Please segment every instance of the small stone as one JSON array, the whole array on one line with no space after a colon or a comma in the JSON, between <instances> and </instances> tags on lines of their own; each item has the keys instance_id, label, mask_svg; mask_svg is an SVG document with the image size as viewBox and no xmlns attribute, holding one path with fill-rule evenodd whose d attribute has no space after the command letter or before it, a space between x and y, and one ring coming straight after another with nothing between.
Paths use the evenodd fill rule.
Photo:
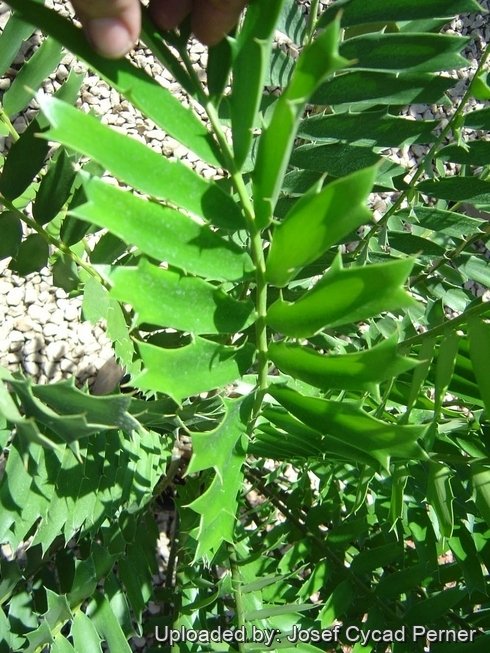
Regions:
<instances>
[{"instance_id":1,"label":"small stone","mask_svg":"<svg viewBox=\"0 0 490 653\"><path fill-rule=\"evenodd\" d=\"M21 316L25 314L25 307L22 303L17 306L13 306L9 308L10 318L15 318Z\"/></svg>"},{"instance_id":2,"label":"small stone","mask_svg":"<svg viewBox=\"0 0 490 653\"><path fill-rule=\"evenodd\" d=\"M14 324L14 328L18 331L24 333L28 332L32 330L32 321L28 318L24 317L20 317L15 320Z\"/></svg>"},{"instance_id":3,"label":"small stone","mask_svg":"<svg viewBox=\"0 0 490 653\"><path fill-rule=\"evenodd\" d=\"M68 78L69 72L65 65L61 64L60 65L56 73L56 77L59 81L63 81Z\"/></svg>"},{"instance_id":4,"label":"small stone","mask_svg":"<svg viewBox=\"0 0 490 653\"><path fill-rule=\"evenodd\" d=\"M77 334L79 342L85 345L93 341L93 336L92 327L90 323L85 322L80 325L77 331Z\"/></svg>"},{"instance_id":5,"label":"small stone","mask_svg":"<svg viewBox=\"0 0 490 653\"><path fill-rule=\"evenodd\" d=\"M9 339L11 343L22 342L24 342L25 337L23 333L19 331L15 330L12 330L10 334Z\"/></svg>"},{"instance_id":6,"label":"small stone","mask_svg":"<svg viewBox=\"0 0 490 653\"><path fill-rule=\"evenodd\" d=\"M37 300L37 294L35 289L32 285L28 284L27 286L26 284L25 290L24 303L27 305L34 304Z\"/></svg>"},{"instance_id":7,"label":"small stone","mask_svg":"<svg viewBox=\"0 0 490 653\"><path fill-rule=\"evenodd\" d=\"M60 363L60 369L64 372L71 372L74 370L75 366L74 362L68 359L62 359Z\"/></svg>"},{"instance_id":8,"label":"small stone","mask_svg":"<svg viewBox=\"0 0 490 653\"><path fill-rule=\"evenodd\" d=\"M160 613L161 609L160 606L155 603L151 601L150 601L148 605L148 610L150 614L156 614Z\"/></svg>"},{"instance_id":9,"label":"small stone","mask_svg":"<svg viewBox=\"0 0 490 653\"><path fill-rule=\"evenodd\" d=\"M41 364L44 362L44 358L41 352L39 351L37 352L31 353L27 355L25 355L25 360Z\"/></svg>"},{"instance_id":10,"label":"small stone","mask_svg":"<svg viewBox=\"0 0 490 653\"><path fill-rule=\"evenodd\" d=\"M19 287L13 287L8 293L6 299L7 305L15 307L23 303L24 299L24 289Z\"/></svg>"},{"instance_id":11,"label":"small stone","mask_svg":"<svg viewBox=\"0 0 490 653\"><path fill-rule=\"evenodd\" d=\"M64 319L69 322L75 321L80 318L80 309L79 305L71 303L65 307L64 312Z\"/></svg>"},{"instance_id":12,"label":"small stone","mask_svg":"<svg viewBox=\"0 0 490 653\"><path fill-rule=\"evenodd\" d=\"M48 344L45 350L46 358L51 361L61 358L65 354L66 346L63 342L54 341Z\"/></svg>"},{"instance_id":13,"label":"small stone","mask_svg":"<svg viewBox=\"0 0 490 653\"><path fill-rule=\"evenodd\" d=\"M28 309L28 314L31 319L37 322L44 324L48 316L48 312L45 307L43 307L37 304L32 304Z\"/></svg>"},{"instance_id":14,"label":"small stone","mask_svg":"<svg viewBox=\"0 0 490 653\"><path fill-rule=\"evenodd\" d=\"M44 335L48 337L52 337L57 336L60 326L54 323L50 322L44 326L44 330L43 331Z\"/></svg>"},{"instance_id":15,"label":"small stone","mask_svg":"<svg viewBox=\"0 0 490 653\"><path fill-rule=\"evenodd\" d=\"M44 338L40 335L38 336L32 337L27 340L23 348L23 352L27 355L33 353L38 352L42 349L44 345Z\"/></svg>"},{"instance_id":16,"label":"small stone","mask_svg":"<svg viewBox=\"0 0 490 653\"><path fill-rule=\"evenodd\" d=\"M31 376L36 377L38 376L39 372L39 367L37 363L33 361L29 360L25 360L23 363L23 368L25 372Z\"/></svg>"},{"instance_id":17,"label":"small stone","mask_svg":"<svg viewBox=\"0 0 490 653\"><path fill-rule=\"evenodd\" d=\"M54 310L50 315L49 319L51 323L58 325L60 325L64 323L64 315L62 311L58 310Z\"/></svg>"}]
</instances>

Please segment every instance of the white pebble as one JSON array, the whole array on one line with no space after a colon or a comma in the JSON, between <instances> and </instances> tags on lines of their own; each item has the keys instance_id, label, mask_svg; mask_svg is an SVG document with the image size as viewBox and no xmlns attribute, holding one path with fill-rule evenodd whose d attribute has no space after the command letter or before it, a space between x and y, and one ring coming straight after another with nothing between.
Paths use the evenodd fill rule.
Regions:
<instances>
[{"instance_id":1,"label":"white pebble","mask_svg":"<svg viewBox=\"0 0 490 653\"><path fill-rule=\"evenodd\" d=\"M20 317L15 320L14 324L14 328L18 331L23 332L21 333L26 333L32 330L32 321L27 317Z\"/></svg>"},{"instance_id":2,"label":"white pebble","mask_svg":"<svg viewBox=\"0 0 490 653\"><path fill-rule=\"evenodd\" d=\"M43 323L47 320L48 316L48 312L45 307L43 307L37 304L31 304L28 309L28 316L33 320L38 322Z\"/></svg>"},{"instance_id":3,"label":"white pebble","mask_svg":"<svg viewBox=\"0 0 490 653\"><path fill-rule=\"evenodd\" d=\"M24 334L19 331L15 330L12 330L9 337L11 343L19 342L23 342L25 338Z\"/></svg>"},{"instance_id":4,"label":"white pebble","mask_svg":"<svg viewBox=\"0 0 490 653\"><path fill-rule=\"evenodd\" d=\"M79 319L80 315L80 309L79 305L71 303L65 307L63 315L65 320L69 322L75 321L75 320Z\"/></svg>"},{"instance_id":5,"label":"white pebble","mask_svg":"<svg viewBox=\"0 0 490 653\"><path fill-rule=\"evenodd\" d=\"M27 284L26 283L25 292L24 303L27 305L34 304L37 300L37 293L33 285Z\"/></svg>"},{"instance_id":6,"label":"white pebble","mask_svg":"<svg viewBox=\"0 0 490 653\"><path fill-rule=\"evenodd\" d=\"M65 354L66 346L63 342L54 341L48 344L45 350L46 358L49 360L55 360L59 358Z\"/></svg>"},{"instance_id":7,"label":"white pebble","mask_svg":"<svg viewBox=\"0 0 490 653\"><path fill-rule=\"evenodd\" d=\"M24 289L19 287L13 287L8 293L6 299L7 305L15 307L22 303L24 299Z\"/></svg>"},{"instance_id":8,"label":"white pebble","mask_svg":"<svg viewBox=\"0 0 490 653\"><path fill-rule=\"evenodd\" d=\"M33 361L29 360L25 360L23 363L23 367L25 372L31 376L36 377L38 376L39 372L39 367L37 363Z\"/></svg>"}]
</instances>

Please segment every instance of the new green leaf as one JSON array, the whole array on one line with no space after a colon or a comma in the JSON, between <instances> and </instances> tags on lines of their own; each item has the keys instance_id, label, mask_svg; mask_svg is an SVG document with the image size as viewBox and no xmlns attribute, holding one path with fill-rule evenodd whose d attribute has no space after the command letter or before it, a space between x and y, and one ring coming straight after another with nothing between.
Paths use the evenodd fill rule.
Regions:
<instances>
[{"instance_id":1,"label":"new green leaf","mask_svg":"<svg viewBox=\"0 0 490 653\"><path fill-rule=\"evenodd\" d=\"M275 385L269 388L268 393L293 415L308 426L340 442L345 443L369 455L379 462L384 468L388 468L391 457L411 459L422 459L426 456L417 441L425 429L421 426L401 426L394 423L385 422L373 417L353 404L343 403L304 396L291 389Z\"/></svg>"},{"instance_id":2,"label":"new green leaf","mask_svg":"<svg viewBox=\"0 0 490 653\"><path fill-rule=\"evenodd\" d=\"M377 172L376 168L369 168L331 183L319 193L306 195L295 203L283 222L274 229L270 252L267 260L266 277L269 282L277 286L285 286L303 267L319 258L330 247L352 232L370 219L371 213L365 205Z\"/></svg>"},{"instance_id":3,"label":"new green leaf","mask_svg":"<svg viewBox=\"0 0 490 653\"><path fill-rule=\"evenodd\" d=\"M343 268L339 258L321 280L310 290L293 302L289 302L279 299L268 309L267 321L270 326L288 336L301 337L308 337L323 329L360 321L384 311L392 311L412 306L416 303L402 288L414 263L409 259L380 264L376 264L359 267Z\"/></svg>"},{"instance_id":4,"label":"new green leaf","mask_svg":"<svg viewBox=\"0 0 490 653\"><path fill-rule=\"evenodd\" d=\"M171 270L165 270L142 259L137 268L123 266L115 267L108 277L113 285L111 296L120 301L131 303L136 313L136 321L138 325L145 323L166 327L170 327L198 334L234 333L243 329L253 321L253 304L249 302L241 302L232 298L221 289L199 278L187 276Z\"/></svg>"},{"instance_id":5,"label":"new green leaf","mask_svg":"<svg viewBox=\"0 0 490 653\"><path fill-rule=\"evenodd\" d=\"M155 390L167 394L179 402L182 398L229 384L241 377L248 369L252 363L254 348L248 345L244 345L240 348L218 344L197 336L190 345L175 349L165 349L145 343L138 344L145 370L133 380L134 386L146 390Z\"/></svg>"},{"instance_id":6,"label":"new green leaf","mask_svg":"<svg viewBox=\"0 0 490 653\"><path fill-rule=\"evenodd\" d=\"M346 60L339 56L338 49L340 25L336 20L315 40L304 49L296 65L291 81L277 102L270 122L260 139L254 176L254 191L256 215L259 225L266 226L270 221L288 163L299 121L306 103L317 88L326 77L347 64Z\"/></svg>"},{"instance_id":7,"label":"new green leaf","mask_svg":"<svg viewBox=\"0 0 490 653\"><path fill-rule=\"evenodd\" d=\"M95 117L83 113L52 97L48 97L41 100L42 109L52 127L43 137L57 140L67 146L96 160L115 176L137 189L154 197L172 202L210 221L232 229L242 224L240 210L231 197L227 195L213 182L208 182L180 162L171 162L141 143L104 125Z\"/></svg>"},{"instance_id":8,"label":"new green leaf","mask_svg":"<svg viewBox=\"0 0 490 653\"><path fill-rule=\"evenodd\" d=\"M398 354L395 338L389 338L369 350L343 355L324 355L303 346L280 343L272 343L269 348L270 358L277 367L285 373L321 389L328 390L332 388L349 389L371 389L373 385L389 379L415 367L418 362Z\"/></svg>"},{"instance_id":9,"label":"new green leaf","mask_svg":"<svg viewBox=\"0 0 490 653\"><path fill-rule=\"evenodd\" d=\"M236 245L221 237L207 226L201 224L180 212L152 201L141 199L92 177L85 177L84 188L87 201L71 210L70 214L107 229L130 245L135 245L144 253L156 259L178 267L186 272L217 280L238 280L254 269L249 255Z\"/></svg>"}]
</instances>

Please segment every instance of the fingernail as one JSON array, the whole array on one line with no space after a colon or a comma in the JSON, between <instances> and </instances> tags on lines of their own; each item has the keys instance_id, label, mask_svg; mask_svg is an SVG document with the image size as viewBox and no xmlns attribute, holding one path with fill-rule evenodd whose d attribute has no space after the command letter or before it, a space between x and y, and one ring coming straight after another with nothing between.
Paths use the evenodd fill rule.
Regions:
<instances>
[{"instance_id":1,"label":"fingernail","mask_svg":"<svg viewBox=\"0 0 490 653\"><path fill-rule=\"evenodd\" d=\"M97 51L103 56L110 58L118 58L123 56L130 50L133 45L133 40L128 29L121 20L114 18L99 18L90 20L87 26L87 31L88 37Z\"/></svg>"}]
</instances>

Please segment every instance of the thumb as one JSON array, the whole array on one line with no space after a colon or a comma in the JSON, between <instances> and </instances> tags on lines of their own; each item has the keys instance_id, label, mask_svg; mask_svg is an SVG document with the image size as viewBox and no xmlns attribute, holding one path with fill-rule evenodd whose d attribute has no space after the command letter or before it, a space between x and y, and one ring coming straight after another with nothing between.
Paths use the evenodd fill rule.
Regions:
<instances>
[{"instance_id":1,"label":"thumb","mask_svg":"<svg viewBox=\"0 0 490 653\"><path fill-rule=\"evenodd\" d=\"M140 5L138 0L72 0L72 4L83 26L88 38L96 51L103 56L110 58L120 58L131 49L139 36L141 23Z\"/></svg>"}]
</instances>

